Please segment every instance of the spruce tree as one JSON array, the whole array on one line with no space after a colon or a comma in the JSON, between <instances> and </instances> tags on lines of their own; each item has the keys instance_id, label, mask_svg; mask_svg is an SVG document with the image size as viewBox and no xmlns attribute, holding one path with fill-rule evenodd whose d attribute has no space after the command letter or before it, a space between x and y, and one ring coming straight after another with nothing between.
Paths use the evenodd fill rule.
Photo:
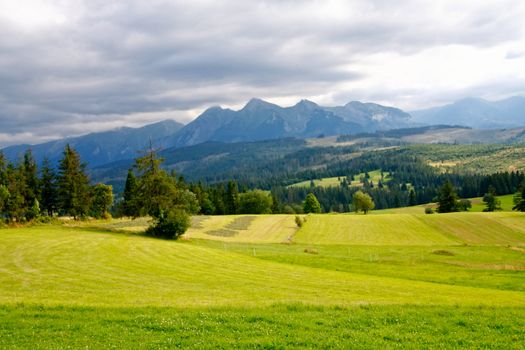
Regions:
<instances>
[{"instance_id":1,"label":"spruce tree","mask_svg":"<svg viewBox=\"0 0 525 350\"><path fill-rule=\"evenodd\" d=\"M227 185L227 186L224 203L225 203L227 214L236 214L238 210L239 196L239 192L237 183L233 181L229 181Z\"/></svg>"},{"instance_id":2,"label":"spruce tree","mask_svg":"<svg viewBox=\"0 0 525 350\"><path fill-rule=\"evenodd\" d=\"M320 213L321 211L321 207L319 202L315 195L313 193L309 193L306 197L305 201L303 205L303 209L304 213Z\"/></svg>"},{"instance_id":3,"label":"spruce tree","mask_svg":"<svg viewBox=\"0 0 525 350\"><path fill-rule=\"evenodd\" d=\"M8 163L3 152L0 149L0 185L2 185L6 186L7 184L6 177L7 163Z\"/></svg>"},{"instance_id":4,"label":"spruce tree","mask_svg":"<svg viewBox=\"0 0 525 350\"><path fill-rule=\"evenodd\" d=\"M501 206L501 202L496 196L496 191L494 187L493 186L489 186L488 191L483 197L483 201L486 205L486 208L483 209L484 212L492 212L498 210L502 210Z\"/></svg>"},{"instance_id":5,"label":"spruce tree","mask_svg":"<svg viewBox=\"0 0 525 350\"><path fill-rule=\"evenodd\" d=\"M70 215L76 219L87 215L90 206L89 187L89 179L85 172L85 165L81 162L79 154L68 144L64 150L63 157L59 164L58 187L58 191L59 207L63 214Z\"/></svg>"},{"instance_id":6,"label":"spruce tree","mask_svg":"<svg viewBox=\"0 0 525 350\"><path fill-rule=\"evenodd\" d=\"M40 186L40 202L41 212L48 216L53 216L53 214L57 212L58 200L57 177L56 173L52 167L48 158L44 158L41 169Z\"/></svg>"},{"instance_id":7,"label":"spruce tree","mask_svg":"<svg viewBox=\"0 0 525 350\"><path fill-rule=\"evenodd\" d=\"M24 153L23 162L20 166L21 170L25 173L23 175L25 183L24 186L24 196L28 207L32 207L36 199L37 201L39 196L40 190L40 186L38 176L38 172L36 162L33 156L31 149L29 149Z\"/></svg>"},{"instance_id":8,"label":"spruce tree","mask_svg":"<svg viewBox=\"0 0 525 350\"><path fill-rule=\"evenodd\" d=\"M437 211L440 213L458 212L458 197L454 187L450 181L446 181L441 188L439 193L438 200L438 207Z\"/></svg>"},{"instance_id":9,"label":"spruce tree","mask_svg":"<svg viewBox=\"0 0 525 350\"><path fill-rule=\"evenodd\" d=\"M137 185L136 200L139 205L142 214L153 216L153 224L148 228L147 233L153 236L171 239L176 239L186 231L190 224L189 212L198 211L198 203L195 195L187 190L178 188L176 178L170 175L164 170L159 167L163 159L158 158L155 151L151 147L144 156L137 159L135 166L138 172Z\"/></svg>"},{"instance_id":10,"label":"spruce tree","mask_svg":"<svg viewBox=\"0 0 525 350\"><path fill-rule=\"evenodd\" d=\"M417 200L416 195L414 189L411 189L409 193L409 206L415 206L417 204Z\"/></svg>"},{"instance_id":11,"label":"spruce tree","mask_svg":"<svg viewBox=\"0 0 525 350\"><path fill-rule=\"evenodd\" d=\"M123 194L122 209L122 215L130 217L136 217L140 216L139 204L137 201L137 181L134 173L132 169L129 169L126 180Z\"/></svg>"},{"instance_id":12,"label":"spruce tree","mask_svg":"<svg viewBox=\"0 0 525 350\"><path fill-rule=\"evenodd\" d=\"M519 188L517 193L515 194L513 199L514 203L513 210L522 211L520 212L525 212L525 182L522 182L522 183Z\"/></svg>"},{"instance_id":13,"label":"spruce tree","mask_svg":"<svg viewBox=\"0 0 525 350\"><path fill-rule=\"evenodd\" d=\"M25 220L25 214L27 209L25 205L25 199L23 194L21 190L24 184L20 175L19 169L12 163L8 163L6 170L6 184L7 190L9 194L7 201L5 205L5 210L7 219L12 222L16 221L19 222Z\"/></svg>"}]
</instances>

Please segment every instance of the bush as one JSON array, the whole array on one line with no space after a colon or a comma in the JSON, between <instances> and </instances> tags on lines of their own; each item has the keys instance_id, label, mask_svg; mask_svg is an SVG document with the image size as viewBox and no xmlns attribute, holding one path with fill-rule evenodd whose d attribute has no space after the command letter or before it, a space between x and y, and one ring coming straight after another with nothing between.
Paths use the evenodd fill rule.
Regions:
<instances>
[{"instance_id":1,"label":"bush","mask_svg":"<svg viewBox=\"0 0 525 350\"><path fill-rule=\"evenodd\" d=\"M466 199L462 199L458 201L457 206L458 210L461 211L468 211L471 207L472 209L472 204L470 200Z\"/></svg>"},{"instance_id":2,"label":"bush","mask_svg":"<svg viewBox=\"0 0 525 350\"><path fill-rule=\"evenodd\" d=\"M190 218L187 212L183 210L174 208L166 211L161 211L159 215L155 220L153 225L148 228L146 232L150 236L168 239L177 239L186 232L190 225Z\"/></svg>"},{"instance_id":3,"label":"bush","mask_svg":"<svg viewBox=\"0 0 525 350\"><path fill-rule=\"evenodd\" d=\"M434 212L434 211L431 207L427 207L426 209L425 207L425 214L433 214Z\"/></svg>"},{"instance_id":4,"label":"bush","mask_svg":"<svg viewBox=\"0 0 525 350\"><path fill-rule=\"evenodd\" d=\"M295 218L295 222L297 226L297 227L301 228L303 225L303 220L300 216L296 215Z\"/></svg>"},{"instance_id":5,"label":"bush","mask_svg":"<svg viewBox=\"0 0 525 350\"><path fill-rule=\"evenodd\" d=\"M295 214L296 212L292 206L288 205L284 205L283 208L282 213L285 214Z\"/></svg>"}]
</instances>

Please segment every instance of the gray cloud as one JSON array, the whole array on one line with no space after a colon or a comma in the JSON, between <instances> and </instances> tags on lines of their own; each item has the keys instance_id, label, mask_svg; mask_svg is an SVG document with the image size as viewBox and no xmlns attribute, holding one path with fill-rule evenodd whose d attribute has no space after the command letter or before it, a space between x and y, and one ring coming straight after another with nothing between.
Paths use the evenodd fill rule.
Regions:
<instances>
[{"instance_id":1,"label":"gray cloud","mask_svg":"<svg viewBox=\"0 0 525 350\"><path fill-rule=\"evenodd\" d=\"M386 53L409 56L440 46L461 45L482 49L523 40L523 6L511 1L466 2L459 5L454 1L430 5L416 0L390 1L184 1L78 1L63 2L49 0L50 6L64 15L66 22L27 28L18 24L16 18L0 17L0 32L9 34L0 36L0 146L21 141L32 142L127 124L138 125L167 117L186 120L208 106L218 104L237 105L254 96L273 99L331 95L334 102L342 102L351 96L395 103L407 95L419 100L419 105L443 99L443 96L430 97L428 91L419 91L417 87L401 86L396 89L389 87L368 92L364 87L347 88L353 83L365 84L375 73L362 68L369 56ZM517 92L524 90L512 83Z\"/></svg>"}]
</instances>

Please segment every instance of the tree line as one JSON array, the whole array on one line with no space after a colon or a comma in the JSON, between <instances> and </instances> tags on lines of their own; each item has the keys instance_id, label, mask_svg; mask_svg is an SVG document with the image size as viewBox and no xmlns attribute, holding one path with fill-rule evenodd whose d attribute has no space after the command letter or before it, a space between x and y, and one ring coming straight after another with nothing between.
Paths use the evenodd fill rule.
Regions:
<instances>
[{"instance_id":1,"label":"tree line","mask_svg":"<svg viewBox=\"0 0 525 350\"><path fill-rule=\"evenodd\" d=\"M8 161L0 150L0 220L10 223L22 223L42 218L48 218L59 215L79 218L90 216L97 218L107 217L113 201L113 194L111 186L100 184L91 185L86 174L86 164L82 163L78 153L67 144L56 171L48 159L44 159L40 170L29 148L17 163Z\"/></svg>"}]
</instances>

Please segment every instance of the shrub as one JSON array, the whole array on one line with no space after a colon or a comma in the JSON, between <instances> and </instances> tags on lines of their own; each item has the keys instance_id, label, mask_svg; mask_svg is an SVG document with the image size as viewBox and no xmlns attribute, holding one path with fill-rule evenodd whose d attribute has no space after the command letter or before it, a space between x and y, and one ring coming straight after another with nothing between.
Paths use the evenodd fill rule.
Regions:
<instances>
[{"instance_id":1,"label":"shrub","mask_svg":"<svg viewBox=\"0 0 525 350\"><path fill-rule=\"evenodd\" d=\"M297 227L301 228L303 225L303 220L300 216L296 215L295 218L295 222L297 226Z\"/></svg>"},{"instance_id":2,"label":"shrub","mask_svg":"<svg viewBox=\"0 0 525 350\"><path fill-rule=\"evenodd\" d=\"M426 207L425 210L425 214L433 214L434 212L434 210L430 207Z\"/></svg>"},{"instance_id":3,"label":"shrub","mask_svg":"<svg viewBox=\"0 0 525 350\"><path fill-rule=\"evenodd\" d=\"M168 239L177 239L189 228L190 224L190 218L186 211L179 209L173 208L166 211L161 211L159 215L155 220L153 225L148 228L146 232L149 235L156 237Z\"/></svg>"}]
</instances>

